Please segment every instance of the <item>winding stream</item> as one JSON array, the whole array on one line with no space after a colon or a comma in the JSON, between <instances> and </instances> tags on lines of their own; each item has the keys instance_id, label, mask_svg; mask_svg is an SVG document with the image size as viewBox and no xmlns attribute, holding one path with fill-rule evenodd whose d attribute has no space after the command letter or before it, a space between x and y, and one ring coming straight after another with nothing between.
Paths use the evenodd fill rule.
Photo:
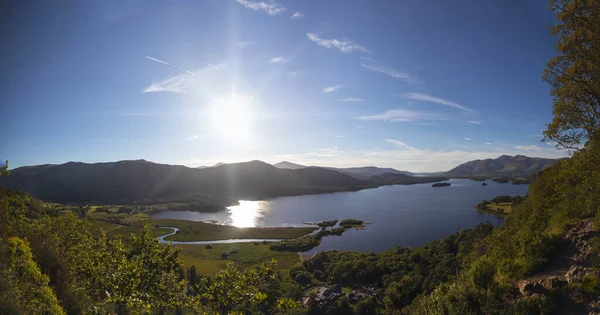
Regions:
<instances>
[{"instance_id":1,"label":"winding stream","mask_svg":"<svg viewBox=\"0 0 600 315\"><path fill-rule=\"evenodd\" d=\"M167 244L224 244L234 243L257 242L261 242L265 241L270 242L277 242L282 240L280 239L229 239L219 240L197 241L175 241L165 240L165 238L176 234L180 229L173 227L160 227L163 228L168 228L173 230L171 233L163 235L157 238L161 244Z\"/></svg>"}]
</instances>

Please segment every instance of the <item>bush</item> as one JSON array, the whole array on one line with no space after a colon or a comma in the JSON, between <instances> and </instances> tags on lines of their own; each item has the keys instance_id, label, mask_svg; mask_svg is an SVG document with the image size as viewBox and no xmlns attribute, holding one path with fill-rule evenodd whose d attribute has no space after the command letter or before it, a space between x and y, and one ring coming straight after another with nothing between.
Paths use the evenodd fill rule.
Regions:
<instances>
[{"instance_id":1,"label":"bush","mask_svg":"<svg viewBox=\"0 0 600 315\"><path fill-rule=\"evenodd\" d=\"M231 248L228 253L231 254L238 254L239 252L240 251L236 248Z\"/></svg>"},{"instance_id":2,"label":"bush","mask_svg":"<svg viewBox=\"0 0 600 315\"><path fill-rule=\"evenodd\" d=\"M205 249L211 249L214 247L212 245L208 244L205 246Z\"/></svg>"},{"instance_id":3,"label":"bush","mask_svg":"<svg viewBox=\"0 0 600 315\"><path fill-rule=\"evenodd\" d=\"M229 255L230 254L226 252L222 252L221 255L221 259L223 259L223 260L227 258Z\"/></svg>"},{"instance_id":4,"label":"bush","mask_svg":"<svg viewBox=\"0 0 600 315\"><path fill-rule=\"evenodd\" d=\"M309 274L305 272L301 272L295 275L294 279L299 285L305 286L311 283L312 281L312 280Z\"/></svg>"},{"instance_id":5,"label":"bush","mask_svg":"<svg viewBox=\"0 0 600 315\"><path fill-rule=\"evenodd\" d=\"M323 271L319 270L315 270L313 273L313 277L318 280L321 281L325 281L327 280L327 276L326 275Z\"/></svg>"}]
</instances>

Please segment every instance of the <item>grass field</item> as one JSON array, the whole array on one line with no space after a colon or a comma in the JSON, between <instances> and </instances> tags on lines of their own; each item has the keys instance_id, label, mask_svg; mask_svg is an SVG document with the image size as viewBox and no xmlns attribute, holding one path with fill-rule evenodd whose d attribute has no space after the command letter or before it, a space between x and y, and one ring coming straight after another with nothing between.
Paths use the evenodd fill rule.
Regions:
<instances>
[{"instance_id":1,"label":"grass field","mask_svg":"<svg viewBox=\"0 0 600 315\"><path fill-rule=\"evenodd\" d=\"M277 260L277 268L283 277L289 277L289 268L299 261L299 256L295 253L271 251L268 246L261 243L257 245L251 243L220 244L213 244L211 249L206 249L204 245L171 245L181 248L180 258L185 268L192 265L196 266L197 271L200 275L207 276L213 276L229 262L234 262L235 265L241 268L248 268L273 259ZM238 249L239 254L231 254L225 259L221 259L221 252L228 252L233 248Z\"/></svg>"},{"instance_id":2,"label":"grass field","mask_svg":"<svg viewBox=\"0 0 600 315\"><path fill-rule=\"evenodd\" d=\"M505 214L509 214L512 210L512 206L510 202L506 202L508 203L492 203L487 206L488 207L493 210L499 213Z\"/></svg>"},{"instance_id":3,"label":"grass field","mask_svg":"<svg viewBox=\"0 0 600 315\"><path fill-rule=\"evenodd\" d=\"M284 227L258 228L239 228L230 226L218 225L207 223L190 221L163 219L152 219L148 221L152 226L165 226L176 227L180 229L178 234L166 238L165 240L182 241L198 241L228 239L287 239L296 238L312 232L318 228L314 227L304 227L300 228Z\"/></svg>"}]
</instances>

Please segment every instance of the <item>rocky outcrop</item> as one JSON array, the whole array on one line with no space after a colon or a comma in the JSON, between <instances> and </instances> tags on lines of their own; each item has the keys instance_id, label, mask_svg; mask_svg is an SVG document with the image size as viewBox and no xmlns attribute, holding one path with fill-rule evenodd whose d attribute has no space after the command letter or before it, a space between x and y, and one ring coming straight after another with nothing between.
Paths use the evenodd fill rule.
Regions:
<instances>
[{"instance_id":1,"label":"rocky outcrop","mask_svg":"<svg viewBox=\"0 0 600 315\"><path fill-rule=\"evenodd\" d=\"M522 296L530 296L536 294L544 294L553 289L565 287L568 283L580 281L586 276L593 274L600 275L599 272L591 268L593 255L599 255L593 251L592 239L600 234L594 230L594 225L592 219L585 219L571 225L563 236L563 245L556 251L560 253L548 267L546 270L530 277L527 279L521 280L516 284ZM600 314L600 299L596 299L586 304L588 314Z\"/></svg>"}]
</instances>

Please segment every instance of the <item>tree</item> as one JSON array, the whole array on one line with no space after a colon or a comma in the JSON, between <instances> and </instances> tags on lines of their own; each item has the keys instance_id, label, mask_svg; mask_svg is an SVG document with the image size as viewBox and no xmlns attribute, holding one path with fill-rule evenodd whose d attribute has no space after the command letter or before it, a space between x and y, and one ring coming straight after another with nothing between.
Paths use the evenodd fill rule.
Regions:
<instances>
[{"instance_id":1,"label":"tree","mask_svg":"<svg viewBox=\"0 0 600 315\"><path fill-rule=\"evenodd\" d=\"M89 248L84 250L87 254L79 260L75 269L78 280L77 284L89 297L103 305L111 303L116 305L117 313L121 313L128 309L138 309L159 310L172 309L184 306L187 294L186 281L179 279L179 269L181 264L177 257L179 249L169 246L163 246L152 236L149 225L146 225L139 237L132 235L129 247L118 238L114 240L107 240L104 233L90 244Z\"/></svg>"},{"instance_id":2,"label":"tree","mask_svg":"<svg viewBox=\"0 0 600 315\"><path fill-rule=\"evenodd\" d=\"M600 9L600 3L596 0L550 0L550 7L555 13L558 23L550 29L552 34L559 37L556 47L558 54L548 62L542 78L552 86L553 106L553 119L551 123L547 124L543 141L555 141L557 148L577 149L588 140L600 136Z\"/></svg>"},{"instance_id":3,"label":"tree","mask_svg":"<svg viewBox=\"0 0 600 315\"><path fill-rule=\"evenodd\" d=\"M31 250L27 242L20 238L16 237L11 237L6 240L2 240L0 244L0 281L0 314L65 314L58 302L57 298L53 290L48 286L49 282L49 278L41 272L33 258Z\"/></svg>"},{"instance_id":4,"label":"tree","mask_svg":"<svg viewBox=\"0 0 600 315\"><path fill-rule=\"evenodd\" d=\"M10 175L10 171L8 169L8 160L5 161L5 166L1 167L0 168L0 177L3 176L8 176Z\"/></svg>"}]
</instances>

